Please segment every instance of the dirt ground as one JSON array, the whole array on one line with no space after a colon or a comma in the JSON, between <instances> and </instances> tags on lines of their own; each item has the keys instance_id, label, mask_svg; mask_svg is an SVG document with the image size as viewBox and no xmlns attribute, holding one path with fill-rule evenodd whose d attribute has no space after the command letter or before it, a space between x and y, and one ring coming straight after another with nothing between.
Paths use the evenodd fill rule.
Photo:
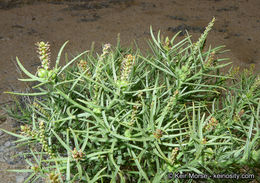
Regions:
<instances>
[{"instance_id":1,"label":"dirt ground","mask_svg":"<svg viewBox=\"0 0 260 183\"><path fill-rule=\"evenodd\" d=\"M256 74L260 71L260 4L260 0L145 0L93 0L57 1L49 0L45 1L27 0L0 0L0 105L8 103L11 99L7 94L3 94L4 91L19 91L23 89L25 85L16 79L20 77L15 64L16 55L25 67L34 74L40 62L37 56L35 43L41 41L47 41L51 44L52 59L54 63L59 49L66 40L70 41L64 52L71 54L75 54L89 49L93 40L97 49L100 49L101 44L110 43L115 45L118 32L120 35L121 41L124 46L130 45L135 39L141 49L148 49L146 39L150 38L149 33L149 28L151 24L155 33L160 29L164 36L172 36L180 30L187 29L195 41L203 31L205 26L210 22L213 16L217 19L214 28L208 36L207 42L213 46L224 45L231 51L222 55L228 57L233 64L242 68L247 68L251 64L255 64ZM2 125L0 121L0 128L4 128L9 120L5 120ZM0 115L4 114L0 110Z\"/></svg>"},{"instance_id":2,"label":"dirt ground","mask_svg":"<svg viewBox=\"0 0 260 183\"><path fill-rule=\"evenodd\" d=\"M35 43L39 41L50 41L53 61L54 62L60 47L68 39L70 42L64 51L73 54L83 51L90 48L92 41L96 42L96 47L100 48L102 43L108 43L115 44L118 32L124 45L130 45L133 40L136 40L140 47L144 49L148 48L146 41L149 37L149 26L152 25L155 32L160 29L165 36L173 36L177 31L187 29L193 37L194 42L214 15L217 19L213 31L209 34L207 42L213 46L224 45L231 51L222 57L228 57L236 65L244 68L252 64L256 64L256 70L260 71L260 53L259 48L260 36L260 0L254 0L165 0L161 1L155 0L107 0L55 1L41 2L29 0L22 2L18 0L0 0L0 92L0 102L1 104L10 100L8 96L2 93L7 90L20 90L23 86L22 82L18 82L19 75L14 64L16 55L30 72L35 72L40 63L35 50Z\"/></svg>"}]
</instances>

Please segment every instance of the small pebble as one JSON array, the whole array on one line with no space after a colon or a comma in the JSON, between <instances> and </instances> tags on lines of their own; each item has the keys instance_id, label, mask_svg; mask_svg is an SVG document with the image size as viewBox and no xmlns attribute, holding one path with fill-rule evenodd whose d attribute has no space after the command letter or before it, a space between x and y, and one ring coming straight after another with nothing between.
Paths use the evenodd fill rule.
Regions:
<instances>
[{"instance_id":1,"label":"small pebble","mask_svg":"<svg viewBox=\"0 0 260 183\"><path fill-rule=\"evenodd\" d=\"M5 142L4 146L7 147L8 147L12 144L10 143L12 142L9 141Z\"/></svg>"},{"instance_id":2,"label":"small pebble","mask_svg":"<svg viewBox=\"0 0 260 183\"><path fill-rule=\"evenodd\" d=\"M16 176L16 183L23 183L24 181L24 176Z\"/></svg>"},{"instance_id":3,"label":"small pebble","mask_svg":"<svg viewBox=\"0 0 260 183\"><path fill-rule=\"evenodd\" d=\"M14 165L20 163L17 161L8 161L6 162L10 165Z\"/></svg>"},{"instance_id":4,"label":"small pebble","mask_svg":"<svg viewBox=\"0 0 260 183\"><path fill-rule=\"evenodd\" d=\"M3 135L4 132L1 130L0 131L0 136Z\"/></svg>"},{"instance_id":5,"label":"small pebble","mask_svg":"<svg viewBox=\"0 0 260 183\"><path fill-rule=\"evenodd\" d=\"M0 153L0 162L5 162L4 155L4 153Z\"/></svg>"}]
</instances>

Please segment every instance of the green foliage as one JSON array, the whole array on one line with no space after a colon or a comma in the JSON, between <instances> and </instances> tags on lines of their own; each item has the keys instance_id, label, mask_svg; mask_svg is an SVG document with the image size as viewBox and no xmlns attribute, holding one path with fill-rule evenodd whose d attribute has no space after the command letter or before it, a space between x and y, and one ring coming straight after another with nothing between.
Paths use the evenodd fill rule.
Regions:
<instances>
[{"instance_id":1,"label":"green foliage","mask_svg":"<svg viewBox=\"0 0 260 183\"><path fill-rule=\"evenodd\" d=\"M63 67L58 66L62 50L67 42L62 47L57 58L55 67L51 71L46 65L48 59L38 71L38 76L30 73L25 69L17 58L17 62L21 69L29 78L21 81L36 81L40 83L34 87L37 92L19 94L33 96L27 103L25 108L20 108L21 114L11 109L10 114L24 124L19 135L7 132L19 138L18 143L24 143L32 149L30 155L34 157L34 162L26 161L31 167L32 176L27 179L35 180L42 177L51 182L151 182L155 183L171 181L167 177L168 172L179 173L191 172L208 174L219 173L239 173L241 167L254 167L260 162L259 147L259 112L260 106L259 77L253 76L242 76L240 82L231 74L223 75L219 74L219 69L229 64L221 62L227 59L221 59L217 56L222 53L222 46L206 50L204 45L207 35L214 23L214 18L197 43L193 44L188 34L182 41L175 43L176 34L172 39L162 39L159 32L157 38L151 33L152 39L149 43L152 52L144 57L139 50L121 48L119 40L116 47L106 44L101 55L93 56L93 50L84 52L75 57ZM226 84L227 79L236 83L231 87ZM41 149L33 148L37 144L41 144ZM173 182L180 182L185 180L177 179ZM52 74L45 73L46 70Z\"/></svg>"}]
</instances>

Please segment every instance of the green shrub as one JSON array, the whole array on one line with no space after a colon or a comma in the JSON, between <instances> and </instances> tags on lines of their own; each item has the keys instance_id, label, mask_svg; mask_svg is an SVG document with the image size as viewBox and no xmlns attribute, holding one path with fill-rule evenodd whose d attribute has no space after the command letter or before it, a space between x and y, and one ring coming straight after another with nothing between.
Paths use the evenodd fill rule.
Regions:
<instances>
[{"instance_id":1,"label":"green shrub","mask_svg":"<svg viewBox=\"0 0 260 183\"><path fill-rule=\"evenodd\" d=\"M209 24L197 42L193 44L188 34L183 40L175 43L176 34L172 39L160 37L160 31L156 39L151 31L152 41L148 41L152 52L144 57L138 49L126 49L121 47L119 40L115 48L108 44L104 45L101 55L93 55L93 50L83 52L69 61L63 67L59 66L61 54L67 42L62 47L58 55L55 67L50 70L49 44L42 42L37 44L42 65L35 74L31 74L25 69L17 58L17 62L21 69L30 79L19 79L26 82L39 82L30 93L20 93L6 92L12 94L30 96L25 106L18 109L9 110L9 115L23 123L20 134L8 133L18 137L17 143L30 147L30 153L25 157L33 157L34 161L27 160L31 170L18 170L32 173L28 180L36 180L41 177L50 182L166 182L183 182L187 179L168 180L168 172L177 173L193 172L198 174L241 173L241 167L249 167L251 173L255 173L255 167L260 163L259 136L259 111L260 107L259 92L260 79L253 75L243 74L240 80L232 71L225 75L219 74L219 70L230 63L220 64L227 59L219 59L219 54L223 53L222 46L205 50L205 41L208 33L212 27L215 19ZM232 86L226 84L228 80L234 82ZM218 180L208 179L210 183Z\"/></svg>"}]
</instances>

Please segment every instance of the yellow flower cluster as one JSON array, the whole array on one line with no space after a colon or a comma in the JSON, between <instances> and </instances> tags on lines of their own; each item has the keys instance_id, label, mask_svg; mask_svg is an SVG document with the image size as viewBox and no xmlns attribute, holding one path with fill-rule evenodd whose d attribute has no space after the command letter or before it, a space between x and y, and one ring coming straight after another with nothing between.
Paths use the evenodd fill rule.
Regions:
<instances>
[{"instance_id":1,"label":"yellow flower cluster","mask_svg":"<svg viewBox=\"0 0 260 183\"><path fill-rule=\"evenodd\" d=\"M80 60L79 64L78 62L78 67L82 72L86 72L86 74L87 76L91 76L91 74L90 70L87 65L87 61L83 60Z\"/></svg>"},{"instance_id":2,"label":"yellow flower cluster","mask_svg":"<svg viewBox=\"0 0 260 183\"><path fill-rule=\"evenodd\" d=\"M194 44L193 49L193 54L196 54L200 48L201 44L202 46L209 32L212 28L214 24L215 20L215 18L214 16L211 22L210 22L203 33L200 37L198 41Z\"/></svg>"},{"instance_id":3,"label":"yellow flower cluster","mask_svg":"<svg viewBox=\"0 0 260 183\"><path fill-rule=\"evenodd\" d=\"M52 171L49 175L49 181L52 183L60 183L59 176L59 175L53 172Z\"/></svg>"},{"instance_id":4,"label":"yellow flower cluster","mask_svg":"<svg viewBox=\"0 0 260 183\"><path fill-rule=\"evenodd\" d=\"M133 105L133 110L131 116L131 120L130 125L133 125L135 121L136 117L136 115L138 111L139 106L135 105L134 107Z\"/></svg>"},{"instance_id":5,"label":"yellow flower cluster","mask_svg":"<svg viewBox=\"0 0 260 183\"><path fill-rule=\"evenodd\" d=\"M83 153L81 149L78 151L75 147L74 150L72 152L72 156L74 159L78 161L79 160L83 159L83 158L85 155L84 151Z\"/></svg>"},{"instance_id":6,"label":"yellow flower cluster","mask_svg":"<svg viewBox=\"0 0 260 183\"><path fill-rule=\"evenodd\" d=\"M103 51L102 49L103 53L102 54L103 56L109 53L108 51L111 47L111 44L108 43L103 46Z\"/></svg>"},{"instance_id":7,"label":"yellow flower cluster","mask_svg":"<svg viewBox=\"0 0 260 183\"><path fill-rule=\"evenodd\" d=\"M231 70L229 75L232 77L237 77L240 71L240 67L238 66L239 67L235 67Z\"/></svg>"},{"instance_id":8,"label":"yellow flower cluster","mask_svg":"<svg viewBox=\"0 0 260 183\"><path fill-rule=\"evenodd\" d=\"M172 46L170 42L169 37L166 37L165 40L163 47L166 51L169 51L171 47Z\"/></svg>"},{"instance_id":9,"label":"yellow flower cluster","mask_svg":"<svg viewBox=\"0 0 260 183\"><path fill-rule=\"evenodd\" d=\"M254 83L250 89L253 93L260 85L260 75L258 75Z\"/></svg>"},{"instance_id":10,"label":"yellow flower cluster","mask_svg":"<svg viewBox=\"0 0 260 183\"><path fill-rule=\"evenodd\" d=\"M37 42L36 45L38 47L37 50L42 65L40 66L43 68L38 68L37 73L38 77L46 79L49 78L53 80L56 78L56 72L55 74L54 70L49 70L50 64L50 46L48 42L47 43L41 42Z\"/></svg>"},{"instance_id":11,"label":"yellow flower cluster","mask_svg":"<svg viewBox=\"0 0 260 183\"><path fill-rule=\"evenodd\" d=\"M50 119L50 115L46 112L47 111L43 109L37 102L33 102L33 106L37 109L38 109L40 113L47 117L49 119Z\"/></svg>"},{"instance_id":12,"label":"yellow flower cluster","mask_svg":"<svg viewBox=\"0 0 260 183\"><path fill-rule=\"evenodd\" d=\"M170 110L171 107L175 105L176 105L177 100L177 96L179 93L179 92L177 89L174 93L174 94L170 99L169 104L168 102L167 109L165 110Z\"/></svg>"},{"instance_id":13,"label":"yellow flower cluster","mask_svg":"<svg viewBox=\"0 0 260 183\"><path fill-rule=\"evenodd\" d=\"M214 51L212 52L211 52L208 58L204 63L204 66L206 67L210 67L215 63L213 63L216 59L216 55Z\"/></svg>"},{"instance_id":14,"label":"yellow flower cluster","mask_svg":"<svg viewBox=\"0 0 260 183\"><path fill-rule=\"evenodd\" d=\"M127 82L128 78L134 64L135 58L135 56L133 56L130 54L128 55L127 55L125 59L122 61L121 70L121 78L120 78L122 82Z\"/></svg>"},{"instance_id":15,"label":"yellow flower cluster","mask_svg":"<svg viewBox=\"0 0 260 183\"><path fill-rule=\"evenodd\" d=\"M24 125L24 127L22 124L21 129L22 134L24 134L28 136L30 136L34 138L36 138L38 134L34 131L32 131L28 125Z\"/></svg>"},{"instance_id":16,"label":"yellow flower cluster","mask_svg":"<svg viewBox=\"0 0 260 183\"><path fill-rule=\"evenodd\" d=\"M111 46L108 42L108 44L105 44L103 47L103 51L100 57L99 58L96 68L94 78L95 76L95 81L97 81L101 80L101 70L103 62L105 57L109 52L108 50L112 47ZM95 104L97 103L97 99L99 90L100 87L98 86L100 85L94 84L94 89L95 97L94 95ZM103 77L102 79L104 79Z\"/></svg>"},{"instance_id":17,"label":"yellow flower cluster","mask_svg":"<svg viewBox=\"0 0 260 183\"><path fill-rule=\"evenodd\" d=\"M45 138L45 132L44 134L45 130L44 122L42 121L40 121L39 125L40 131L39 135L41 144L42 144L44 151L48 153L51 158L55 158L55 157L54 153L53 153L51 148L49 147L48 143Z\"/></svg>"},{"instance_id":18,"label":"yellow flower cluster","mask_svg":"<svg viewBox=\"0 0 260 183\"><path fill-rule=\"evenodd\" d=\"M33 170L35 172L39 172L40 168L38 165L34 165L36 166L31 166L31 170Z\"/></svg>"},{"instance_id":19,"label":"yellow flower cluster","mask_svg":"<svg viewBox=\"0 0 260 183\"><path fill-rule=\"evenodd\" d=\"M153 134L156 139L160 139L163 135L163 131L159 129L156 129L156 130Z\"/></svg>"},{"instance_id":20,"label":"yellow flower cluster","mask_svg":"<svg viewBox=\"0 0 260 183\"><path fill-rule=\"evenodd\" d=\"M50 45L47 41L47 43L44 43L42 40L41 42L37 42L36 44L37 48L38 46L37 51L39 55L39 59L41 60L42 66L45 70L48 70L49 69L50 59Z\"/></svg>"},{"instance_id":21,"label":"yellow flower cluster","mask_svg":"<svg viewBox=\"0 0 260 183\"><path fill-rule=\"evenodd\" d=\"M40 131L38 133L33 130L32 131L28 125L21 126L21 130L22 134L24 134L28 136L31 136L33 138L40 138L40 143L42 144L44 151L48 153L51 158L54 158L55 157L54 154L51 149L48 145L48 144L45 138L44 129L44 127L45 129L44 124L42 120L39 124Z\"/></svg>"},{"instance_id":22,"label":"yellow flower cluster","mask_svg":"<svg viewBox=\"0 0 260 183\"><path fill-rule=\"evenodd\" d=\"M234 115L233 119L234 121L238 121L242 119L241 118L243 115L245 111L244 110L243 108L242 111L241 109L237 115Z\"/></svg>"},{"instance_id":23,"label":"yellow flower cluster","mask_svg":"<svg viewBox=\"0 0 260 183\"><path fill-rule=\"evenodd\" d=\"M173 165L176 159L177 153L178 155L179 148L177 147L175 147L172 151L170 158L170 161L172 165Z\"/></svg>"},{"instance_id":24,"label":"yellow flower cluster","mask_svg":"<svg viewBox=\"0 0 260 183\"><path fill-rule=\"evenodd\" d=\"M217 118L212 117L211 118L208 123L205 127L205 128L207 131L211 131L211 130L215 129L218 124L218 120L215 119Z\"/></svg>"}]
</instances>

